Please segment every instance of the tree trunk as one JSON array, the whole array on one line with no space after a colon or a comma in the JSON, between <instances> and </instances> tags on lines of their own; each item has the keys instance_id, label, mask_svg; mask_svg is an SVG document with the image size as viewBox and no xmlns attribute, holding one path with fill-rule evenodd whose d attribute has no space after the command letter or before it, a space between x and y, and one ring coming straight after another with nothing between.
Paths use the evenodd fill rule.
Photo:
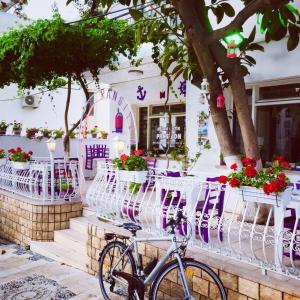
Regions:
<instances>
[{"instance_id":1,"label":"tree trunk","mask_svg":"<svg viewBox=\"0 0 300 300\"><path fill-rule=\"evenodd\" d=\"M236 62L234 70L231 74L229 74L231 90L232 90L233 99L236 110L237 115L240 126L242 137L244 145L244 149L246 156L256 159L258 163L257 165L258 169L262 168L260 154L257 142L257 138L254 126L248 106L248 98L246 93L246 89L245 85L244 78L241 72L240 64Z\"/></svg>"},{"instance_id":2,"label":"tree trunk","mask_svg":"<svg viewBox=\"0 0 300 300\"><path fill-rule=\"evenodd\" d=\"M226 110L217 108L216 103L217 95L222 92L222 86L217 71L217 67L212 55L206 42L207 32L203 26L201 18L198 17L199 12L198 1L188 0L173 0L172 2L180 15L185 26L187 35L189 42L195 53L199 66L210 85L210 97L209 104L212 118L217 137L224 157L233 156L237 156L238 154L236 150L227 115Z\"/></svg>"},{"instance_id":3,"label":"tree trunk","mask_svg":"<svg viewBox=\"0 0 300 300\"><path fill-rule=\"evenodd\" d=\"M66 105L65 110L64 116L65 128L65 132L66 132L63 143L64 143L64 147L65 157L68 158L69 158L70 154L70 141L69 134L70 136L68 121L68 116L70 104L71 98L71 86L72 80L70 74L68 77L68 89Z\"/></svg>"}]
</instances>

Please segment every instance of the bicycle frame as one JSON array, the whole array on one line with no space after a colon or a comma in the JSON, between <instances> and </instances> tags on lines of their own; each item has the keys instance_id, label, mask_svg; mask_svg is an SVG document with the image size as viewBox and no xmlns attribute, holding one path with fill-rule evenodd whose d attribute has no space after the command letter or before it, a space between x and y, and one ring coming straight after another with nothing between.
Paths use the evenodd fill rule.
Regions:
<instances>
[{"instance_id":1,"label":"bicycle frame","mask_svg":"<svg viewBox=\"0 0 300 300\"><path fill-rule=\"evenodd\" d=\"M162 268L166 263L171 255L174 254L175 258L178 262L180 273L181 282L183 287L186 299L192 299L190 293L185 275L184 268L181 258L178 252L177 238L175 234L173 234L167 237L145 238L139 238L133 237L131 243L120 257L115 266L112 268L111 272L112 274L114 270L122 260L128 251L134 251L135 258L136 264L136 274L140 277L144 276L142 267L140 264L140 255L138 251L138 242L149 242L166 241L170 241L171 244L166 253L158 262L154 269L152 271L146 278L144 281L144 285L147 286L151 284L154 280ZM120 280L114 276L113 277L117 280L121 282L123 280Z\"/></svg>"}]
</instances>

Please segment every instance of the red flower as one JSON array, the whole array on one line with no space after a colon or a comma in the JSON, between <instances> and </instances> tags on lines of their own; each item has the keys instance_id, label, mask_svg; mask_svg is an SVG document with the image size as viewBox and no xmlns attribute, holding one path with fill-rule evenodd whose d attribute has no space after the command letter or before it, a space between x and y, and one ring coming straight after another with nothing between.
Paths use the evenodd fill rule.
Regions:
<instances>
[{"instance_id":1,"label":"red flower","mask_svg":"<svg viewBox=\"0 0 300 300\"><path fill-rule=\"evenodd\" d=\"M234 177L229 181L230 186L233 187L238 187L240 183L240 180L238 178Z\"/></svg>"},{"instance_id":2,"label":"red flower","mask_svg":"<svg viewBox=\"0 0 300 300\"><path fill-rule=\"evenodd\" d=\"M245 174L249 177L255 177L257 173L256 169L252 166L248 165L245 169Z\"/></svg>"},{"instance_id":3,"label":"red flower","mask_svg":"<svg viewBox=\"0 0 300 300\"><path fill-rule=\"evenodd\" d=\"M23 153L23 158L26 159L28 158L28 154L27 153Z\"/></svg>"},{"instance_id":4,"label":"red flower","mask_svg":"<svg viewBox=\"0 0 300 300\"><path fill-rule=\"evenodd\" d=\"M253 168L256 164L256 160L252 158L246 157L245 156L242 160L243 165L246 166L253 166Z\"/></svg>"},{"instance_id":5,"label":"red flower","mask_svg":"<svg viewBox=\"0 0 300 300\"><path fill-rule=\"evenodd\" d=\"M264 193L268 195L271 193L272 193L272 185L270 183L266 183L263 187Z\"/></svg>"},{"instance_id":6,"label":"red flower","mask_svg":"<svg viewBox=\"0 0 300 300\"><path fill-rule=\"evenodd\" d=\"M291 165L286 161L282 161L281 163L280 161L280 166L287 169L291 169Z\"/></svg>"},{"instance_id":7,"label":"red flower","mask_svg":"<svg viewBox=\"0 0 300 300\"><path fill-rule=\"evenodd\" d=\"M15 149L12 148L7 151L10 153L15 153Z\"/></svg>"},{"instance_id":8,"label":"red flower","mask_svg":"<svg viewBox=\"0 0 300 300\"><path fill-rule=\"evenodd\" d=\"M31 150L27 153L30 155L34 154L33 153Z\"/></svg>"},{"instance_id":9,"label":"red flower","mask_svg":"<svg viewBox=\"0 0 300 300\"><path fill-rule=\"evenodd\" d=\"M141 156L143 153L143 151L139 149L134 152L134 153L139 156Z\"/></svg>"},{"instance_id":10,"label":"red flower","mask_svg":"<svg viewBox=\"0 0 300 300\"><path fill-rule=\"evenodd\" d=\"M219 183L226 184L228 179L227 176L225 176L221 175L220 177L219 175L218 181Z\"/></svg>"},{"instance_id":11,"label":"red flower","mask_svg":"<svg viewBox=\"0 0 300 300\"><path fill-rule=\"evenodd\" d=\"M129 157L128 155L124 154L123 153L120 157L120 159L123 161L121 162L125 162Z\"/></svg>"},{"instance_id":12,"label":"red flower","mask_svg":"<svg viewBox=\"0 0 300 300\"><path fill-rule=\"evenodd\" d=\"M16 150L18 152L22 152L22 148L21 147L17 147Z\"/></svg>"},{"instance_id":13,"label":"red flower","mask_svg":"<svg viewBox=\"0 0 300 300\"><path fill-rule=\"evenodd\" d=\"M281 173L277 175L277 178L280 180L284 181L286 177L284 173Z\"/></svg>"},{"instance_id":14,"label":"red flower","mask_svg":"<svg viewBox=\"0 0 300 300\"><path fill-rule=\"evenodd\" d=\"M237 163L235 163L231 165L230 168L230 169L235 170L237 170L238 166Z\"/></svg>"},{"instance_id":15,"label":"red flower","mask_svg":"<svg viewBox=\"0 0 300 300\"><path fill-rule=\"evenodd\" d=\"M280 186L278 182L279 181L271 181L271 184L270 182L272 189L272 190L274 193L278 193L280 190Z\"/></svg>"}]
</instances>

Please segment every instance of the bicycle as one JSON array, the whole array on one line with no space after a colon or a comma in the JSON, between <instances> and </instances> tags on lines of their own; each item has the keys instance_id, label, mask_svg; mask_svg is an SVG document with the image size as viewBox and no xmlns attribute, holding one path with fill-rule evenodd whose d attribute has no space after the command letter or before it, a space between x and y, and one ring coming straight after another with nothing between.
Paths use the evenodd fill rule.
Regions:
<instances>
[{"instance_id":1,"label":"bicycle","mask_svg":"<svg viewBox=\"0 0 300 300\"><path fill-rule=\"evenodd\" d=\"M140 300L144 299L147 287L150 287L148 300L164 299L195 300L194 294L202 295L201 299L217 299L226 300L227 298L225 289L218 275L208 266L193 259L185 257L186 250L191 234L191 229L189 234L180 242L174 231L180 223L182 227L182 220L191 227L180 211L174 220L174 217L168 222L167 226L171 228L169 236L164 237L142 238L137 238L135 233L143 227L133 223L125 223L121 226L131 232L132 238L112 233L106 233L105 238L108 243L102 251L99 257L99 281L102 294L105 300L118 299ZM170 241L171 244L165 255L158 261L155 257L143 269L142 257L138 251L138 242L153 242L155 241ZM209 285L215 293L212 295L208 295L208 291ZM167 261L174 256L170 262Z\"/></svg>"}]
</instances>

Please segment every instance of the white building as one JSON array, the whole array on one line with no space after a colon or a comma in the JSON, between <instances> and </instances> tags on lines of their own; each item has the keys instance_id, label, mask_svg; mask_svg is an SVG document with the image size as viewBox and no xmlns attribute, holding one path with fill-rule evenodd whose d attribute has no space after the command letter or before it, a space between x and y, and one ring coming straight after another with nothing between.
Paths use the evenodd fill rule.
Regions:
<instances>
[{"instance_id":1,"label":"white building","mask_svg":"<svg viewBox=\"0 0 300 300\"><path fill-rule=\"evenodd\" d=\"M270 161L273 154L281 152L292 162L300 162L299 148L300 138L300 53L299 48L289 53L286 49L286 39L279 42L264 43L261 36L257 36L258 41L267 49L264 53L254 51L253 55L257 62L256 66L250 69L250 75L246 79L249 97L249 106L258 135L258 140L264 161ZM166 119L163 106L166 98L167 90L167 82L165 78L161 77L159 68L152 62L150 45L144 45L139 53L144 59L142 64L137 68L131 67L126 59L122 61L119 71L114 72L104 69L101 76L101 82L108 84L121 95L132 106L138 131L139 147L145 150L153 148L158 148L163 152ZM197 169L202 170L213 169L220 164L220 148L214 130L211 119L209 119L207 124L199 124L199 115L202 111L209 113L208 104L201 104L199 89L186 81L186 91L178 89L184 86L184 81L181 77L173 83L173 88L177 92L178 97L170 93L169 109L172 113L172 124L175 131L173 145L180 140L185 140L192 156L199 150L198 136L199 132L207 134L212 147L210 150L204 150L197 164ZM20 101L3 102L4 109L0 113L0 119L17 120L23 121L26 127L33 126L40 126L47 120L48 127L63 128L63 114L66 91L62 90L54 95L53 104L45 97L37 109L28 110L23 108ZM97 124L113 136L115 129L115 118L118 106L103 101L95 106L94 116L88 121L92 124ZM74 89L70 119L71 123L80 116L83 98L81 91ZM241 140L236 117L233 110L233 118L230 120L236 141L242 152ZM12 98L16 95L15 86L0 91L0 100ZM232 110L233 106L230 92L225 92L227 109ZM244 34L248 34L256 22L254 18L247 22ZM95 87L90 86L90 91L96 93L96 100L100 93ZM13 110L14 114L11 118L4 112ZM220 26L229 21L224 19ZM165 163L164 157L161 162ZM56 109L52 109L54 104Z\"/></svg>"}]
</instances>

